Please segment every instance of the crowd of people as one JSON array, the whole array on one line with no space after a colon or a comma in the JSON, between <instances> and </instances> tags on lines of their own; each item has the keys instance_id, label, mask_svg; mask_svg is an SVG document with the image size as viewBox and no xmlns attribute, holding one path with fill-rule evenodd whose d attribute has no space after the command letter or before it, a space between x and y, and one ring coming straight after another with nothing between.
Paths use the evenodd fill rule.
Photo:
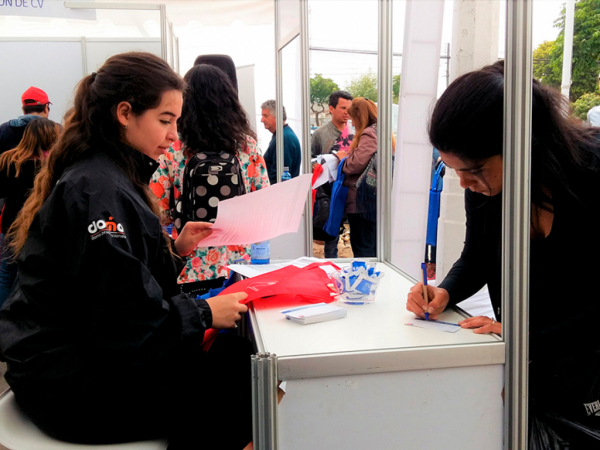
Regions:
<instances>
[{"instance_id":1,"label":"crowd of people","mask_svg":"<svg viewBox=\"0 0 600 450\"><path fill-rule=\"evenodd\" d=\"M247 246L202 247L202 239L210 235L218 201L258 190L278 182L275 151L276 103L272 99L261 104L263 126L274 134L263 157L239 99L234 64L228 56L201 56L183 79L156 55L133 52L110 57L99 70L81 80L62 126L48 119L50 101L45 92L33 86L22 95L23 115L0 126L0 195L5 201L1 225L0 307L0 358L8 363L7 379L21 408L39 428L58 439L95 445L167 437L171 450L197 448L252 448L250 362L252 343L237 334L219 333L211 346L202 346L207 329L233 329L247 307L241 303L246 293L207 297L206 293L223 286L230 274L226 266L248 254ZM570 307L573 280L580 276L582 264L592 274L597 266L595 244L580 228L592 222L598 208L595 186L600 170L600 142L598 129L568 117L566 99L534 80L532 127L530 306L530 413L551 427L574 448L592 448L597 442L574 404L594 382L597 349L593 328L581 325L599 309L592 295ZM478 333L502 333L501 280L504 65L500 62L458 77L437 101L429 123L429 140L446 166L454 169L465 192L467 228L463 254L438 287L416 284L408 295L406 308L417 316L435 319L440 313L488 285L495 318L471 317L460 323ZM376 257L377 106L373 101L338 90L329 97L330 122L317 129L312 138L311 156L336 155L348 193L342 206L350 231L354 257ZM284 163L293 178L300 174L301 148L295 133L284 123ZM326 257L336 257L339 235L332 234L325 242ZM225 417L230 425L225 433L217 433ZM331 187L325 187L322 195L332 195ZM162 395L152 395L158 385Z\"/></svg>"}]
</instances>

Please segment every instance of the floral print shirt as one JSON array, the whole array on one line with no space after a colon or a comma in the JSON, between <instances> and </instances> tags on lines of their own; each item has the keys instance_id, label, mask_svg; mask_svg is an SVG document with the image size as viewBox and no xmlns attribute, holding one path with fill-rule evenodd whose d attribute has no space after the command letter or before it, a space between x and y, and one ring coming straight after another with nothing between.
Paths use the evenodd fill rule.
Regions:
<instances>
[{"instance_id":1,"label":"floral print shirt","mask_svg":"<svg viewBox=\"0 0 600 450\"><path fill-rule=\"evenodd\" d=\"M186 283L207 280L229 276L229 270L225 267L249 253L250 245L246 246L197 247L193 254L186 258L185 265L178 278L178 283ZM170 211L171 189L175 200L179 198L183 181L184 168L188 158L184 153L184 148L182 142L177 140L159 160L159 167L150 181L150 188L158 198L161 210ZM269 186L269 179L264 159L254 139L248 136L246 142L238 150L237 155L244 178L244 185L248 193ZM175 228L173 228L173 238L176 239L177 235Z\"/></svg>"}]
</instances>

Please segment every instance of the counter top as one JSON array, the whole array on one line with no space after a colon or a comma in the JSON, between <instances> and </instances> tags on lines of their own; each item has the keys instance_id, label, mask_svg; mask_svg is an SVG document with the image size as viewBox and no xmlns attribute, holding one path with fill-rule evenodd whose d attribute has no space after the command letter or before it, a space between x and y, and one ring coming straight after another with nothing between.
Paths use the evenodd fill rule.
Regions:
<instances>
[{"instance_id":1,"label":"counter top","mask_svg":"<svg viewBox=\"0 0 600 450\"><path fill-rule=\"evenodd\" d=\"M286 320L281 310L300 303L273 304L266 298L254 302L250 315L259 351L277 354L279 379L288 379L351 374L479 365L504 363L504 344L497 336L473 334L472 330L460 329L456 334L404 325L415 317L405 309L406 298L412 282L389 266L379 263L377 268L385 274L378 289L375 301L371 304L362 305L334 304L347 308L347 318L306 325L302 325ZM439 317L442 321L457 322L464 317L454 310L447 310Z\"/></svg>"}]
</instances>

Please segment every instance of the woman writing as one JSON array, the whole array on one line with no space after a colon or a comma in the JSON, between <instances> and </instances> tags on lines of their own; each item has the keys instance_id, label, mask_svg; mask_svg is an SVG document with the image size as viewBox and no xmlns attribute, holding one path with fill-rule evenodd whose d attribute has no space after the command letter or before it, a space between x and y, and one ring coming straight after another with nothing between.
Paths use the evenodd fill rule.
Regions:
<instances>
[{"instance_id":1,"label":"woman writing","mask_svg":"<svg viewBox=\"0 0 600 450\"><path fill-rule=\"evenodd\" d=\"M15 280L17 271L17 266L6 242L5 237L22 207L30 191L33 187L34 179L48 155L49 151L56 140L60 129L59 125L52 121L45 118L39 118L29 123L26 128L22 139L17 147L3 153L0 157L0 198L5 198L6 202L2 216L0 243L2 259L0 266L0 309L9 295Z\"/></svg>"},{"instance_id":2,"label":"woman writing","mask_svg":"<svg viewBox=\"0 0 600 450\"><path fill-rule=\"evenodd\" d=\"M263 157L259 154L256 143L256 137L239 102L237 91L232 82L224 71L211 65L201 64L193 67L185 76L188 87L184 94L182 116L179 121L180 141L175 142L161 159L159 168L152 177L150 187L159 199L159 204L163 210L175 212L173 237L177 236L183 224L177 216L182 207L181 203L184 181L185 166L193 155L202 152L202 156L214 155L227 163L235 157L241 176L234 187L241 185L244 193L248 193L270 185ZM195 248L186 260L184 269L179 275L178 282L183 292L199 295L205 294L209 289L221 287L230 273L226 266L233 263L248 253L248 246L200 247ZM200 218L195 214L195 220L214 220L214 216L205 216ZM204 204L204 211L213 209Z\"/></svg>"},{"instance_id":3,"label":"woman writing","mask_svg":"<svg viewBox=\"0 0 600 450\"><path fill-rule=\"evenodd\" d=\"M348 152L341 151L336 154L340 160L347 158L344 162L343 171L346 175L344 183L348 188L345 211L347 215L351 236L351 245L354 257L376 257L376 199L368 196L358 197L356 183L363 173L377 152L377 106L370 100L358 96L353 100L348 112L355 130L355 135Z\"/></svg>"},{"instance_id":4,"label":"woman writing","mask_svg":"<svg viewBox=\"0 0 600 450\"><path fill-rule=\"evenodd\" d=\"M251 440L250 343L231 335L219 335L207 354L199 350L206 328L232 328L246 307L239 303L246 294L235 294L199 301L177 292L177 255L187 256L210 231L210 223L192 222L185 226L172 246L161 229L155 197L147 186L159 158L177 137L176 121L181 115L183 82L162 59L147 53L127 53L110 57L100 69L80 82L63 132L35 182L34 189L12 228L11 245L18 257L19 272L14 290L0 313L0 357L9 363L6 377L20 406L37 426L57 439L91 444L112 443L168 436L170 449L211 448L243 449Z\"/></svg>"},{"instance_id":5,"label":"woman writing","mask_svg":"<svg viewBox=\"0 0 600 450\"><path fill-rule=\"evenodd\" d=\"M586 273L596 273L600 267L597 241L580 230L595 223L600 203L597 186L600 173L600 146L598 131L568 117L567 101L534 80L532 103L531 221L529 354L530 358L530 397L539 409L567 416L571 410L570 400L579 397L588 386L571 378L582 374L576 369L594 361L598 347L595 327L586 326L587 319L599 314L599 302L592 296L579 297L576 306L568 303L574 299L573 283L580 279L584 268ZM430 317L434 318L450 305L454 305L470 296L487 283L496 319L473 317L460 322L463 328L472 328L477 333L502 333L501 287L502 171L504 65L500 62L458 78L448 87L435 106L429 127L429 139L447 166L455 170L465 191L467 226L465 244L461 256L438 287L428 286ZM407 300L407 309L424 318L423 286L419 283L412 288ZM584 435L565 428L563 437L582 448L592 448Z\"/></svg>"}]
</instances>

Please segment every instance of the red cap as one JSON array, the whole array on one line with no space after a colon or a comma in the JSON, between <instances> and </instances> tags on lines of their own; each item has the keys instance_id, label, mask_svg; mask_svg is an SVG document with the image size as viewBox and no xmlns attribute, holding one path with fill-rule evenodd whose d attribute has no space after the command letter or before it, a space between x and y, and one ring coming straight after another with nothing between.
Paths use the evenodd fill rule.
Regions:
<instances>
[{"instance_id":1,"label":"red cap","mask_svg":"<svg viewBox=\"0 0 600 450\"><path fill-rule=\"evenodd\" d=\"M23 93L21 98L22 100L22 105L25 106L40 105L53 104L49 100L47 94L42 90L36 87L31 86Z\"/></svg>"}]
</instances>

